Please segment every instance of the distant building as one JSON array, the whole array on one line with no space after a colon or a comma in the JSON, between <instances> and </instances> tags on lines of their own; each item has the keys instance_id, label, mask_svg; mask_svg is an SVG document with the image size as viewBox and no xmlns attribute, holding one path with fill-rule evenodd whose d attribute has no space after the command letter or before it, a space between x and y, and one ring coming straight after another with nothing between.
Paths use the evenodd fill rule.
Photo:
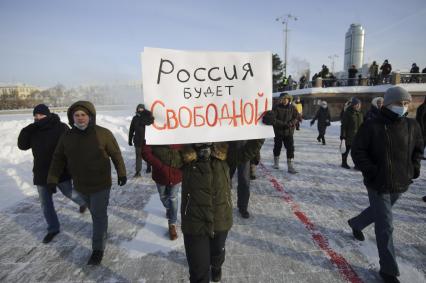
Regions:
<instances>
[{"instance_id":1,"label":"distant building","mask_svg":"<svg viewBox=\"0 0 426 283\"><path fill-rule=\"evenodd\" d=\"M351 24L350 28L346 34L345 41L344 64L344 71L347 71L353 64L358 69L362 68L363 63L364 51L364 42L365 32L363 27L359 24Z\"/></svg>"},{"instance_id":2,"label":"distant building","mask_svg":"<svg viewBox=\"0 0 426 283\"><path fill-rule=\"evenodd\" d=\"M22 99L26 99L30 97L32 93L41 91L40 90L40 88L23 84L21 85L0 85L0 96L14 96L17 98Z\"/></svg>"}]
</instances>

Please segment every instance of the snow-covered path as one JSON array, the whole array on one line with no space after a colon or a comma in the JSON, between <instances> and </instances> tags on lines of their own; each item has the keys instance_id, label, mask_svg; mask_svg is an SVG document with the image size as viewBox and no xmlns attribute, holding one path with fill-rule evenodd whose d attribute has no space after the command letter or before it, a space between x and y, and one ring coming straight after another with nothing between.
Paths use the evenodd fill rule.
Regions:
<instances>
[{"instance_id":1,"label":"snow-covered path","mask_svg":"<svg viewBox=\"0 0 426 283\"><path fill-rule=\"evenodd\" d=\"M268 140L262 148L262 165L258 166L258 178L252 182L250 206L251 219L241 219L234 208L234 224L227 242L227 255L223 270L223 282L381 282L377 274L378 260L373 227L365 229L366 241L361 243L354 241L346 223L347 219L355 215L369 204L359 171L341 169L340 165L338 123L330 128L326 136L328 145L323 146L316 142L316 128L304 126L295 134L296 152L296 166L300 173L295 175L287 175L283 154L281 170L272 169L272 140ZM59 194L55 194L55 203L61 223L61 232L50 245L42 245L41 240L45 232L45 225L32 181L32 156L30 152L21 152L16 147L16 139L20 129L32 120L24 115L0 116L0 266L0 282L138 282L187 282L188 274L181 233L178 241L172 242L167 240L167 221L154 184L147 174L138 179L132 179L123 187L113 186L109 210L109 237L104 261L100 267L87 267L85 263L91 251L91 220L89 214L79 215L77 207ZM422 168L421 176L394 206L394 238L401 274L401 282L426 282L426 205L420 198L426 194L426 169ZM129 176L133 176L133 148L127 147L127 133L132 111L125 112L121 111L101 112L97 119L99 124L112 130L119 143L126 161Z\"/></svg>"}]
</instances>

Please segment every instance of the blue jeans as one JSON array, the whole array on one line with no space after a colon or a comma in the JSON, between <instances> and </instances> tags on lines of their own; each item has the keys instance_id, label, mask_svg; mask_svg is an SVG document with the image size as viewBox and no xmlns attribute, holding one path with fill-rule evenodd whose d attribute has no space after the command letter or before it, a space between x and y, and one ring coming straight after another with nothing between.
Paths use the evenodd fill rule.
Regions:
<instances>
[{"instance_id":1,"label":"blue jeans","mask_svg":"<svg viewBox=\"0 0 426 283\"><path fill-rule=\"evenodd\" d=\"M353 229L362 230L369 225L373 223L375 224L375 229L376 241L379 255L380 271L390 275L399 276L399 270L395 254L392 235L393 233L393 222L392 207L401 195L399 193L387 194L380 194L374 190L368 189L368 194L370 206L363 211L357 216L349 220L349 224Z\"/></svg>"},{"instance_id":2,"label":"blue jeans","mask_svg":"<svg viewBox=\"0 0 426 283\"><path fill-rule=\"evenodd\" d=\"M108 219L107 208L109 203L110 189L109 187L104 190L86 195L86 194L79 193L81 197L85 200L91 214L93 224L92 239L92 250L104 251L106 245L108 224Z\"/></svg>"},{"instance_id":3,"label":"blue jeans","mask_svg":"<svg viewBox=\"0 0 426 283\"><path fill-rule=\"evenodd\" d=\"M52 193L48 190L46 186L37 185L37 188L41 205L45 219L47 223L48 227L47 226L48 233L60 232L60 225L55 209L52 197ZM64 195L80 206L85 205L84 201L74 189L72 185L71 180L67 180L58 184L57 186L62 193Z\"/></svg>"},{"instance_id":4,"label":"blue jeans","mask_svg":"<svg viewBox=\"0 0 426 283\"><path fill-rule=\"evenodd\" d=\"M157 183L157 188L159 193L160 199L166 209L166 213L168 220L168 224L176 224L177 222L178 203L179 185L162 185Z\"/></svg>"}]
</instances>

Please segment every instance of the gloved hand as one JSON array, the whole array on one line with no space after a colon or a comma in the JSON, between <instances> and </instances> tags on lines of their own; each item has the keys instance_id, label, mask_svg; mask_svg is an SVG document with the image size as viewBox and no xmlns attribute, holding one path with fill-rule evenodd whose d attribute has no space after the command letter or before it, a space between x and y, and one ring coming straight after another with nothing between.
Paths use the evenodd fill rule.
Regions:
<instances>
[{"instance_id":1,"label":"gloved hand","mask_svg":"<svg viewBox=\"0 0 426 283\"><path fill-rule=\"evenodd\" d=\"M262 122L266 125L273 125L275 122L275 118L274 113L270 110L271 111L266 111L264 114L263 119L262 117Z\"/></svg>"},{"instance_id":2,"label":"gloved hand","mask_svg":"<svg viewBox=\"0 0 426 283\"><path fill-rule=\"evenodd\" d=\"M130 139L128 142L129 146L133 146L132 141Z\"/></svg>"},{"instance_id":3,"label":"gloved hand","mask_svg":"<svg viewBox=\"0 0 426 283\"><path fill-rule=\"evenodd\" d=\"M36 122L32 123L25 127L24 130L29 133L34 133L39 128L37 124L35 123Z\"/></svg>"},{"instance_id":4,"label":"gloved hand","mask_svg":"<svg viewBox=\"0 0 426 283\"><path fill-rule=\"evenodd\" d=\"M147 110L144 110L141 114L141 120L144 125L150 125L154 122L154 118L151 111Z\"/></svg>"},{"instance_id":5,"label":"gloved hand","mask_svg":"<svg viewBox=\"0 0 426 283\"><path fill-rule=\"evenodd\" d=\"M118 185L120 186L124 186L127 182L127 177L125 176L120 176L122 177L118 177Z\"/></svg>"},{"instance_id":6,"label":"gloved hand","mask_svg":"<svg viewBox=\"0 0 426 283\"><path fill-rule=\"evenodd\" d=\"M315 122L313 121L311 121L310 124L310 126L313 126Z\"/></svg>"},{"instance_id":7,"label":"gloved hand","mask_svg":"<svg viewBox=\"0 0 426 283\"><path fill-rule=\"evenodd\" d=\"M53 194L57 192L57 188L56 190L57 184L53 183L48 183L46 186L49 191Z\"/></svg>"}]
</instances>

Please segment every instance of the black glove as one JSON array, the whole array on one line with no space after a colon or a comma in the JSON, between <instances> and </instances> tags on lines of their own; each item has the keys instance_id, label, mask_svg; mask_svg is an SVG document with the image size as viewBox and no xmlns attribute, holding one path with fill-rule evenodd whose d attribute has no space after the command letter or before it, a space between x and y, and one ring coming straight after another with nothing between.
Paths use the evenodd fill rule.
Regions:
<instances>
[{"instance_id":1,"label":"black glove","mask_svg":"<svg viewBox=\"0 0 426 283\"><path fill-rule=\"evenodd\" d=\"M315 122L313 121L311 121L310 124L310 126L313 126Z\"/></svg>"},{"instance_id":2,"label":"black glove","mask_svg":"<svg viewBox=\"0 0 426 283\"><path fill-rule=\"evenodd\" d=\"M120 176L122 177L118 177L118 185L120 186L124 186L127 182L127 177L125 176Z\"/></svg>"},{"instance_id":3,"label":"black glove","mask_svg":"<svg viewBox=\"0 0 426 283\"><path fill-rule=\"evenodd\" d=\"M262 117L262 122L266 125L272 125L274 124L276 119L275 120L275 116L273 112L271 111L266 111L264 114L263 119Z\"/></svg>"},{"instance_id":4,"label":"black glove","mask_svg":"<svg viewBox=\"0 0 426 283\"><path fill-rule=\"evenodd\" d=\"M57 188L56 190L57 184L53 183L48 183L46 186L49 191L53 194L57 192Z\"/></svg>"},{"instance_id":5,"label":"black glove","mask_svg":"<svg viewBox=\"0 0 426 283\"><path fill-rule=\"evenodd\" d=\"M32 134L33 133L40 127L34 122L34 123L29 124L28 126L24 128L25 131Z\"/></svg>"},{"instance_id":6,"label":"black glove","mask_svg":"<svg viewBox=\"0 0 426 283\"><path fill-rule=\"evenodd\" d=\"M140 117L141 115L141 120L144 125L150 125L154 122L154 118L151 111L145 110L141 113Z\"/></svg>"},{"instance_id":7,"label":"black glove","mask_svg":"<svg viewBox=\"0 0 426 283\"><path fill-rule=\"evenodd\" d=\"M133 146L132 141L130 139L128 142L129 146Z\"/></svg>"}]
</instances>

